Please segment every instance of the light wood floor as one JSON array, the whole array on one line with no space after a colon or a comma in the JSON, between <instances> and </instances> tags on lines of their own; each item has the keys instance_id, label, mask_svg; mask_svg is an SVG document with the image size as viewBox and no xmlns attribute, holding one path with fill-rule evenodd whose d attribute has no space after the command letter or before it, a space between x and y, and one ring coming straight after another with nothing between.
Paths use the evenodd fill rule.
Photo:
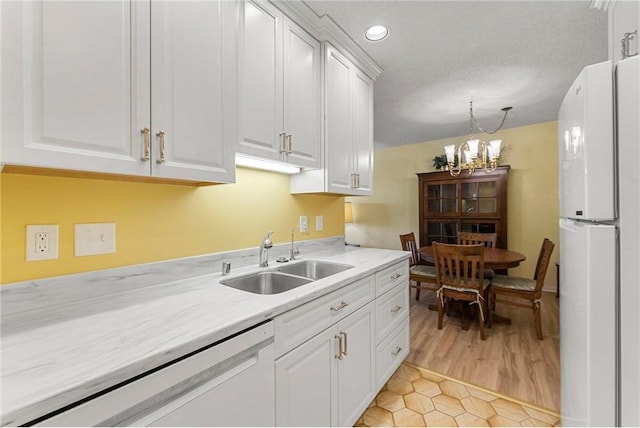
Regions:
<instances>
[{"instance_id":1,"label":"light wood floor","mask_svg":"<svg viewBox=\"0 0 640 428\"><path fill-rule=\"evenodd\" d=\"M416 301L412 291L410 320L411 348L406 361L413 364L545 408L558 412L560 408L559 316L558 311L559 302L554 293L543 293L542 303L542 325L544 340L540 341L536 338L532 310L497 304L496 313L512 318L512 325L494 323L492 330L487 328L487 341L480 340L477 322L472 322L468 331L461 330L461 318L455 315L444 318L442 331L437 329L437 311L428 310L427 304L436 302L435 293L423 290L420 301Z\"/></svg>"}]
</instances>

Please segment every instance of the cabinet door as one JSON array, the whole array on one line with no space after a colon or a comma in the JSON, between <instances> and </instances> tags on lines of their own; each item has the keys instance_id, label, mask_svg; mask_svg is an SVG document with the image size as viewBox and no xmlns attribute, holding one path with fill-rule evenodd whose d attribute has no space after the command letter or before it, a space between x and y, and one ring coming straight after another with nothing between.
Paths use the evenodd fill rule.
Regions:
<instances>
[{"instance_id":1,"label":"cabinet door","mask_svg":"<svg viewBox=\"0 0 640 428\"><path fill-rule=\"evenodd\" d=\"M117 1L57 2L28 1L24 2L3 2L2 7L2 158L2 163L53 168L142 175L149 175L149 164L141 161L143 139L139 123L149 124L149 62L144 60L149 51L149 4L144 2Z\"/></svg>"},{"instance_id":2,"label":"cabinet door","mask_svg":"<svg viewBox=\"0 0 640 428\"><path fill-rule=\"evenodd\" d=\"M282 75L283 59L282 26L283 14L269 2L255 2L248 0L244 4L244 49L242 69L242 133L237 152L278 160L283 160L280 135L283 131L283 98Z\"/></svg>"},{"instance_id":3,"label":"cabinet door","mask_svg":"<svg viewBox=\"0 0 640 428\"><path fill-rule=\"evenodd\" d=\"M320 105L320 43L289 19L285 18L284 23L284 130L291 137L291 153L287 154L286 160L297 165L312 167L319 167L321 158Z\"/></svg>"},{"instance_id":4,"label":"cabinet door","mask_svg":"<svg viewBox=\"0 0 640 428\"><path fill-rule=\"evenodd\" d=\"M373 191L373 156L374 152L373 141L373 81L364 74L354 67L353 80L354 78L353 89L353 149L355 150L356 172L358 174L357 183L357 187L355 193L359 195L371 195Z\"/></svg>"},{"instance_id":5,"label":"cabinet door","mask_svg":"<svg viewBox=\"0 0 640 428\"><path fill-rule=\"evenodd\" d=\"M332 416L332 409L336 406L332 403L333 397L337 397L337 384L335 380L337 358L336 329L332 326L277 360L275 364L276 382L276 426L335 426L335 420Z\"/></svg>"},{"instance_id":6,"label":"cabinet door","mask_svg":"<svg viewBox=\"0 0 640 428\"><path fill-rule=\"evenodd\" d=\"M344 336L345 354L338 362L338 426L353 426L358 419L376 395L375 372L375 301L370 303L344 319L338 323L338 334Z\"/></svg>"},{"instance_id":7,"label":"cabinet door","mask_svg":"<svg viewBox=\"0 0 640 428\"><path fill-rule=\"evenodd\" d=\"M327 191L332 192L350 194L354 194L352 175L356 172L355 167L351 125L352 115L350 96L352 92L351 65L349 61L339 53L331 46L327 44L325 56L326 60L325 69L325 101L326 105L325 120L325 133L327 181Z\"/></svg>"},{"instance_id":8,"label":"cabinet door","mask_svg":"<svg viewBox=\"0 0 640 428\"><path fill-rule=\"evenodd\" d=\"M151 154L152 176L209 181L233 181L235 176L235 145L239 130L239 85L238 81L239 57L239 6L237 2L218 0L209 2L195 1L155 1L151 3L152 25L151 79L152 85L152 106L151 137L153 142Z\"/></svg>"}]
</instances>

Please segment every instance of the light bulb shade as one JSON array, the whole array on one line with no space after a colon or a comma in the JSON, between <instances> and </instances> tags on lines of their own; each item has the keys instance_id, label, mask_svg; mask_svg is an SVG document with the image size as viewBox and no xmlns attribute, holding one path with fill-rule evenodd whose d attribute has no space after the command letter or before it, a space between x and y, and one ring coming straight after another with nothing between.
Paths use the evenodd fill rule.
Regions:
<instances>
[{"instance_id":1,"label":"light bulb shade","mask_svg":"<svg viewBox=\"0 0 640 428\"><path fill-rule=\"evenodd\" d=\"M448 164L449 163L454 163L455 159L455 145L445 145L444 148Z\"/></svg>"},{"instance_id":2,"label":"light bulb shade","mask_svg":"<svg viewBox=\"0 0 640 428\"><path fill-rule=\"evenodd\" d=\"M500 156L501 148L501 141L503 140L491 140L489 143L489 147L491 150L490 154L490 158L493 159L497 158Z\"/></svg>"},{"instance_id":3,"label":"light bulb shade","mask_svg":"<svg viewBox=\"0 0 640 428\"><path fill-rule=\"evenodd\" d=\"M476 158L478 153L478 149L479 141L478 139L472 139L467 141L468 150L474 158ZM466 156L466 151L465 154Z\"/></svg>"},{"instance_id":4,"label":"light bulb shade","mask_svg":"<svg viewBox=\"0 0 640 428\"><path fill-rule=\"evenodd\" d=\"M465 150L464 153L465 159L465 163L469 164L473 163L474 155L470 150Z\"/></svg>"},{"instance_id":5,"label":"light bulb shade","mask_svg":"<svg viewBox=\"0 0 640 428\"><path fill-rule=\"evenodd\" d=\"M353 223L352 203L350 202L345 202L345 223Z\"/></svg>"}]
</instances>

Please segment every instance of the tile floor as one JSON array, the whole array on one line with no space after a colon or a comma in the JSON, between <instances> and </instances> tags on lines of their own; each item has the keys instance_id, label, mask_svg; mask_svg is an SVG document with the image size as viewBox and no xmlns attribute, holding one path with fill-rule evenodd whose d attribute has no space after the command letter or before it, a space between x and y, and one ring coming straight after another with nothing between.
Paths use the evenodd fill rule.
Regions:
<instances>
[{"instance_id":1,"label":"tile floor","mask_svg":"<svg viewBox=\"0 0 640 428\"><path fill-rule=\"evenodd\" d=\"M403 363L383 388L356 424L356 426L489 426L499 427L506 426L560 426L560 416L552 411L519 401L482 388L465 383L407 363Z\"/></svg>"}]
</instances>

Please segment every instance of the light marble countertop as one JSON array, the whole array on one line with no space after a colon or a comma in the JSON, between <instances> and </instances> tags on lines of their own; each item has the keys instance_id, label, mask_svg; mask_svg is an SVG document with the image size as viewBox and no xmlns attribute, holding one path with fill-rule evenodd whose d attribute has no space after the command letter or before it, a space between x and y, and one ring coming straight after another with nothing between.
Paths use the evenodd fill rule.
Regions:
<instances>
[{"instance_id":1,"label":"light marble countertop","mask_svg":"<svg viewBox=\"0 0 640 428\"><path fill-rule=\"evenodd\" d=\"M258 271L256 254L250 250L218 254L6 285L0 288L2 309L1 366L1 406L0 420L3 425L19 425L119 383L146 371L264 321L407 258L409 253L391 250L345 247L340 240L317 240L321 243L307 243L301 259L324 260L350 264L353 268L283 293L274 295L259 295L237 290L221 285L220 260L233 260L236 266L227 278ZM287 250L282 246L274 249L274 256Z\"/></svg>"}]
</instances>

